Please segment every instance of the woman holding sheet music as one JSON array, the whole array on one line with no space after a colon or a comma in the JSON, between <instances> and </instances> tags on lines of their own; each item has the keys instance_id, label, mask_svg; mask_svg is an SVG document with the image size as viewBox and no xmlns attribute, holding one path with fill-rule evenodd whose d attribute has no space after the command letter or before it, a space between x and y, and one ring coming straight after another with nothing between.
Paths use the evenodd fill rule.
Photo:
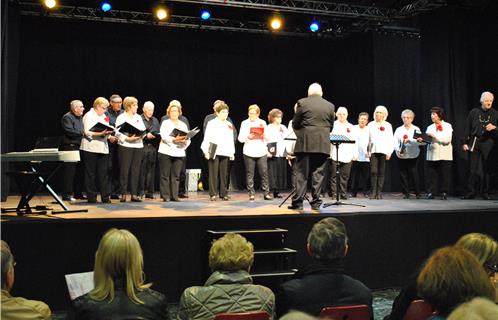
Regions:
<instances>
[{"instance_id":1,"label":"woman holding sheet music","mask_svg":"<svg viewBox=\"0 0 498 320\"><path fill-rule=\"evenodd\" d=\"M190 145L190 141L183 133L188 133L188 128L186 124L178 119L182 114L181 106L177 104L171 104L175 101L171 102L167 109L167 113L168 119L163 121L160 128L160 132L161 140L158 151L158 156L160 171L160 191L161 197L165 202L170 201L179 201L179 190L180 176L183 164L183 161L186 156L185 150ZM174 133L178 130L178 134Z\"/></svg>"},{"instance_id":2,"label":"woman holding sheet music","mask_svg":"<svg viewBox=\"0 0 498 320\"><path fill-rule=\"evenodd\" d=\"M118 155L120 163L120 183L121 195L120 202L127 202L126 196L128 189L128 177L130 183L131 201L136 202L143 201L137 196L140 170L143 153L143 135L136 132L141 132L145 133L146 128L141 116L137 114L138 106L138 100L134 97L125 97L123 104L125 112L119 115L116 120L116 127L127 124L133 129L134 133L125 132L123 128L119 128L116 134L118 141Z\"/></svg>"},{"instance_id":3,"label":"woman holding sheet music","mask_svg":"<svg viewBox=\"0 0 498 320\"><path fill-rule=\"evenodd\" d=\"M289 134L287 127L281 124L283 115L283 112L279 109L274 108L268 114L268 124L265 129L265 134L268 144L268 168L270 191L274 192L272 197L279 198L283 197L279 193L280 190L285 190L287 187L286 152L286 141L284 140Z\"/></svg>"},{"instance_id":4,"label":"woman holding sheet music","mask_svg":"<svg viewBox=\"0 0 498 320\"><path fill-rule=\"evenodd\" d=\"M85 170L85 184L87 192L88 203L97 203L97 194L96 179L98 176L101 195L101 199L103 203L110 203L110 194L107 170L107 164L109 151L107 137L113 132L110 130L106 130L99 132L90 131L97 123L103 123L108 125L108 120L105 115L109 103L106 98L100 97L93 102L93 108L86 113L83 117L84 135L81 142L80 148Z\"/></svg>"},{"instance_id":5,"label":"woman holding sheet music","mask_svg":"<svg viewBox=\"0 0 498 320\"><path fill-rule=\"evenodd\" d=\"M209 181L209 192L211 201L215 201L218 194L223 201L229 200L228 193L228 176L229 160L234 160L235 148L233 137L234 128L232 123L227 120L229 109L228 104L221 102L214 106L216 117L207 123L201 148L205 157L208 161Z\"/></svg>"}]
</instances>

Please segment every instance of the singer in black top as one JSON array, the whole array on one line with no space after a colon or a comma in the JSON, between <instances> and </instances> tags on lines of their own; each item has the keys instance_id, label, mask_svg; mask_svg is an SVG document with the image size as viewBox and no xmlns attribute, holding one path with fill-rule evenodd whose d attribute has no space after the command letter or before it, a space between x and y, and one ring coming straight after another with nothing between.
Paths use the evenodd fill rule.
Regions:
<instances>
[{"instance_id":1,"label":"singer in black top","mask_svg":"<svg viewBox=\"0 0 498 320\"><path fill-rule=\"evenodd\" d=\"M139 196L151 199L155 198L154 197L157 152L159 141L159 131L160 127L158 119L153 116L154 110L154 104L150 101L146 101L143 106L143 112L141 116L147 132L143 140L143 144L144 146L140 173L139 178Z\"/></svg>"},{"instance_id":2,"label":"singer in black top","mask_svg":"<svg viewBox=\"0 0 498 320\"><path fill-rule=\"evenodd\" d=\"M491 163L490 154L495 144L494 140L498 138L497 130L498 120L498 111L492 108L494 96L491 92L483 92L480 99L481 107L473 108L469 113L466 124L463 141L463 150L470 152L470 175L468 181L468 193L462 198L467 199L473 199L477 194L481 194L482 198L486 200L490 199L489 193L490 189L490 177L493 169L497 165Z\"/></svg>"},{"instance_id":3,"label":"singer in black top","mask_svg":"<svg viewBox=\"0 0 498 320\"><path fill-rule=\"evenodd\" d=\"M120 170L119 170L118 147L118 139L114 134L110 134L108 138L109 153L107 166L109 183L109 189L111 193L111 199L119 199L120 190L119 189L119 176ZM122 98L117 94L113 94L109 100L110 104L110 108L106 112L106 116L108 120L109 125L115 127L117 117L125 111L122 108Z\"/></svg>"},{"instance_id":4,"label":"singer in black top","mask_svg":"<svg viewBox=\"0 0 498 320\"><path fill-rule=\"evenodd\" d=\"M293 126L297 138L294 152L296 156L296 192L292 199L292 205L287 208L292 209L302 210L303 202L306 192L308 177L310 171L312 176L312 186L311 184L312 198L311 205L313 210L318 210L321 204L320 195L325 179L325 170L330 153L331 147L329 135L333 127L335 106L333 104L322 98L323 93L321 86L317 83L312 83L308 89L308 98L299 99L293 121Z\"/></svg>"},{"instance_id":5,"label":"singer in black top","mask_svg":"<svg viewBox=\"0 0 498 320\"><path fill-rule=\"evenodd\" d=\"M65 114L64 115L61 120L61 124L63 132L63 141L60 150L63 151L79 151L81 141L84 135L84 130L82 116L83 116L84 108L82 101L78 100L73 100L70 104L70 111ZM83 176L84 171L82 161L76 163L68 162L64 163L63 188L62 197L64 201L73 201L77 199L87 199L82 195L82 190L84 175Z\"/></svg>"}]
</instances>

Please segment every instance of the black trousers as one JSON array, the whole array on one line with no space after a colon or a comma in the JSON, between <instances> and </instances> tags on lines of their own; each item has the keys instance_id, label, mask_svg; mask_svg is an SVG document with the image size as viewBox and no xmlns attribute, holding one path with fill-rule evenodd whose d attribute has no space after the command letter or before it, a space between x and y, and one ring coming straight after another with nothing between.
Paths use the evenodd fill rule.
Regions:
<instances>
[{"instance_id":1,"label":"black trousers","mask_svg":"<svg viewBox=\"0 0 498 320\"><path fill-rule=\"evenodd\" d=\"M311 178L312 182L311 186L312 198L312 204L320 201L320 195L325 179L325 172L328 161L328 155L319 153L296 153L296 192L292 199L292 205L301 205L307 190L307 184L309 175L311 172Z\"/></svg>"},{"instance_id":2,"label":"black trousers","mask_svg":"<svg viewBox=\"0 0 498 320\"><path fill-rule=\"evenodd\" d=\"M438 186L438 181L440 181L439 186L439 191L442 193L449 193L450 179L452 161L439 160L441 161L427 161L429 178L428 190L426 191L429 193L437 194Z\"/></svg>"},{"instance_id":3,"label":"black trousers","mask_svg":"<svg viewBox=\"0 0 498 320\"><path fill-rule=\"evenodd\" d=\"M269 193L268 170L267 160L267 156L257 157L252 157L244 155L244 159L246 174L246 178L247 188L250 195L255 195L254 180L255 168L257 164L258 171L261 178L261 188L265 195Z\"/></svg>"},{"instance_id":4,"label":"black trousers","mask_svg":"<svg viewBox=\"0 0 498 320\"><path fill-rule=\"evenodd\" d=\"M216 196L218 193L221 198L227 196L228 192L228 179L229 157L223 156L216 156L216 159L208 159L209 181L209 192L210 196Z\"/></svg>"},{"instance_id":5,"label":"black trousers","mask_svg":"<svg viewBox=\"0 0 498 320\"><path fill-rule=\"evenodd\" d=\"M386 155L382 153L373 153L370 157L370 162L371 182L372 196L379 196L382 191L385 177L385 173Z\"/></svg>"},{"instance_id":6,"label":"black trousers","mask_svg":"<svg viewBox=\"0 0 498 320\"><path fill-rule=\"evenodd\" d=\"M469 152L470 154L470 173L467 187L469 193L474 194L490 194L490 179L493 169L496 165L496 163L492 164L489 156L490 152L483 152L477 146L473 152Z\"/></svg>"},{"instance_id":7,"label":"black trousers","mask_svg":"<svg viewBox=\"0 0 498 320\"><path fill-rule=\"evenodd\" d=\"M287 168L286 159L283 157L272 157L267 159L269 182L269 188L274 194L278 194L278 192L287 188Z\"/></svg>"},{"instance_id":8,"label":"black trousers","mask_svg":"<svg viewBox=\"0 0 498 320\"><path fill-rule=\"evenodd\" d=\"M69 197L74 194L76 197L80 197L82 195L84 183L84 166L81 151L80 154L80 162L65 162L63 165L63 173L62 196L65 197ZM62 151L79 151L79 145L75 144L63 144L60 149Z\"/></svg>"},{"instance_id":9,"label":"black trousers","mask_svg":"<svg viewBox=\"0 0 498 320\"><path fill-rule=\"evenodd\" d=\"M368 162L353 161L352 168L351 177L352 181L351 188L351 193L356 194L360 189L364 192L368 192L369 188L368 184L370 179L370 163Z\"/></svg>"},{"instance_id":10,"label":"black trousers","mask_svg":"<svg viewBox=\"0 0 498 320\"><path fill-rule=\"evenodd\" d=\"M98 192L96 180L98 180L99 190L100 188L101 197L103 201L108 200L110 195L109 188L108 178L107 174L108 172L107 168L108 154L96 153L84 151L81 151L82 158L84 163L85 173L85 182L88 200L91 201L96 201L96 197Z\"/></svg>"},{"instance_id":11,"label":"black trousers","mask_svg":"<svg viewBox=\"0 0 498 320\"><path fill-rule=\"evenodd\" d=\"M403 194L408 195L411 189L415 192L416 195L420 194L420 186L418 169L417 165L418 161L418 157L411 159L399 159L400 181L402 192Z\"/></svg>"},{"instance_id":12,"label":"black trousers","mask_svg":"<svg viewBox=\"0 0 498 320\"><path fill-rule=\"evenodd\" d=\"M154 194L155 178L156 168L157 150L154 144L144 144L143 153L139 178L139 195L150 195Z\"/></svg>"},{"instance_id":13,"label":"black trousers","mask_svg":"<svg viewBox=\"0 0 498 320\"><path fill-rule=\"evenodd\" d=\"M186 192L186 171L187 159L186 157L182 157L182 167L180 172L179 183L179 194L185 194Z\"/></svg>"},{"instance_id":14,"label":"black trousers","mask_svg":"<svg viewBox=\"0 0 498 320\"><path fill-rule=\"evenodd\" d=\"M109 154L107 166L108 172L108 180L110 193L113 195L118 195L120 192L120 185L119 181L120 171L119 162L118 149L118 145L109 143Z\"/></svg>"},{"instance_id":15,"label":"black trousers","mask_svg":"<svg viewBox=\"0 0 498 320\"><path fill-rule=\"evenodd\" d=\"M178 200L179 189L180 179L180 173L182 168L183 162L184 157L173 157L165 154L159 153L158 157L159 161L160 171L160 191L161 197L165 200Z\"/></svg>"},{"instance_id":16,"label":"black trousers","mask_svg":"<svg viewBox=\"0 0 498 320\"><path fill-rule=\"evenodd\" d=\"M296 159L295 157L291 158L292 159L287 160L288 163L291 168L291 190L294 191L296 190L296 178L297 174Z\"/></svg>"},{"instance_id":17,"label":"black trousers","mask_svg":"<svg viewBox=\"0 0 498 320\"><path fill-rule=\"evenodd\" d=\"M120 190L122 195L126 195L129 187L132 195L138 195L138 187L140 170L143 153L143 148L134 148L124 147L120 145L118 147L118 151L120 167Z\"/></svg>"},{"instance_id":18,"label":"black trousers","mask_svg":"<svg viewBox=\"0 0 498 320\"><path fill-rule=\"evenodd\" d=\"M347 163L339 162L339 191L337 191L336 167L337 162L331 159L330 173L331 177L330 182L331 180L331 186L330 184L332 195L336 195L337 193L345 195L347 191L347 186L349 178L352 165L352 162Z\"/></svg>"}]
</instances>

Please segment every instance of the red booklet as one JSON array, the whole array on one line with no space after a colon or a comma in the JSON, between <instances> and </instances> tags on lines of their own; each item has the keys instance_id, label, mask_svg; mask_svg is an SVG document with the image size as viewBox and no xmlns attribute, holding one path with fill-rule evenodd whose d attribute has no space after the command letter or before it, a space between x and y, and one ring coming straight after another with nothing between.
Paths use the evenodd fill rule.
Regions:
<instances>
[{"instance_id":1,"label":"red booklet","mask_svg":"<svg viewBox=\"0 0 498 320\"><path fill-rule=\"evenodd\" d=\"M262 140L264 136L264 127L251 127L250 129L250 133L254 135L253 139L260 139Z\"/></svg>"}]
</instances>

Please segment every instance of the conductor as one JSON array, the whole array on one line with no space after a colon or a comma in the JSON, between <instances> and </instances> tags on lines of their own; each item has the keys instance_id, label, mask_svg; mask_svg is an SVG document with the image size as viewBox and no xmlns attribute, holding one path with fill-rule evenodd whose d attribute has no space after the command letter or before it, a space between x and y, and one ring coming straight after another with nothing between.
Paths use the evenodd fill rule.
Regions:
<instances>
[{"instance_id":1,"label":"conductor","mask_svg":"<svg viewBox=\"0 0 498 320\"><path fill-rule=\"evenodd\" d=\"M298 210L303 210L303 200L306 193L308 177L311 171L312 181L311 188L312 194L311 209L318 210L322 203L320 196L323 184L325 180L325 170L331 147L329 136L333 127L334 117L334 105L328 101L322 98L323 93L322 88L318 83L312 83L308 89L308 97L300 99L297 103L297 108L294 116L292 122L297 138L295 147L296 163L296 189L291 204L287 209Z\"/></svg>"}]
</instances>

